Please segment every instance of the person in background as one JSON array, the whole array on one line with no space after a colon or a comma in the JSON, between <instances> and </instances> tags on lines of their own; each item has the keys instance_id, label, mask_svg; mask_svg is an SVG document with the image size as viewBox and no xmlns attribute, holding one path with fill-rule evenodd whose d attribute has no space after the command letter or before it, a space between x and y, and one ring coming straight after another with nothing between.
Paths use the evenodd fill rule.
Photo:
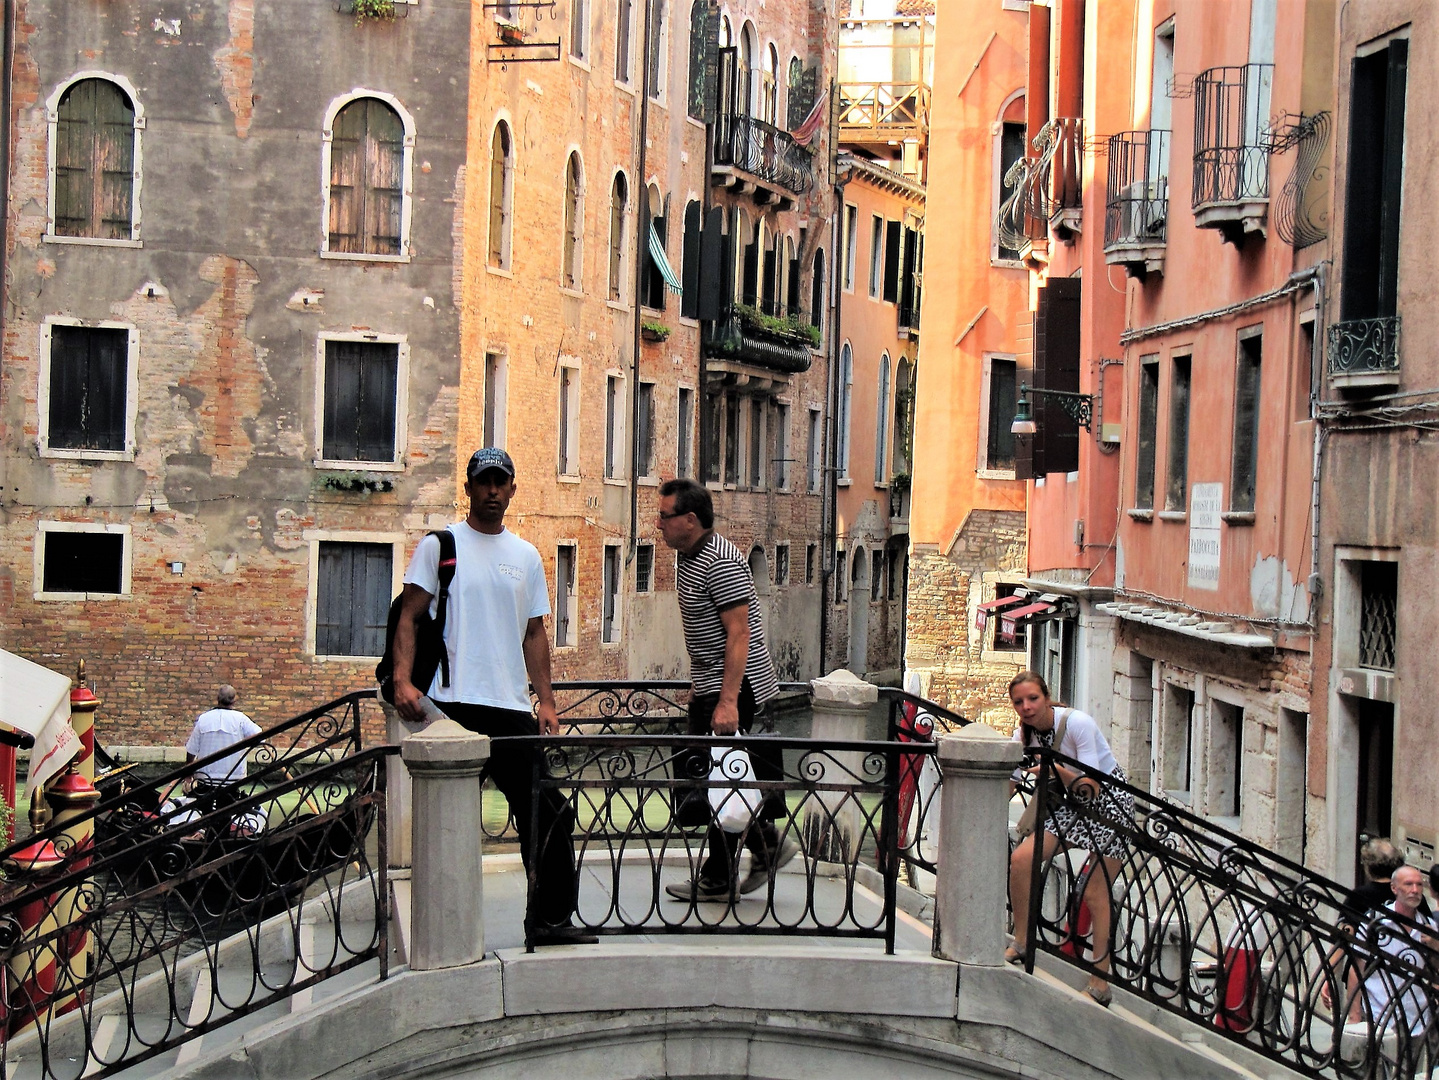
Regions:
<instances>
[{"instance_id":1,"label":"person in background","mask_svg":"<svg viewBox=\"0 0 1439 1080\"><path fill-rule=\"evenodd\" d=\"M237 700L237 691L232 685L224 684L217 689L216 707L199 715L185 745L187 764L223 750L243 740L260 733L261 729L244 713L234 708ZM239 750L200 767L194 777L211 783L220 784L245 779L247 775L246 751Z\"/></svg>"},{"instance_id":2,"label":"person in background","mask_svg":"<svg viewBox=\"0 0 1439 1080\"><path fill-rule=\"evenodd\" d=\"M1014 918L1014 943L1005 953L1007 963L1022 964L1026 947L1034 844L1043 841L1043 858L1051 858L1061 847L1087 849L1091 854L1082 873L1083 897L1091 913L1093 934L1092 962L1095 970L1084 991L1097 1003L1108 1008L1112 996L1107 979L1111 958L1112 884L1118 875L1126 841L1097 817L1132 816L1133 798L1121 790L1106 797L1104 803L1092 799L1088 814L1082 815L1063 801L1047 806L1047 819L1034 833L1020 841L1010 857L1009 890ZM1122 782L1127 781L1094 717L1054 703L1043 676L1026 670L1009 682L1009 695L1020 722L1013 738L1027 749L1045 746ZM1058 763L1055 767L1066 790L1095 782ZM1053 745L1058 721L1064 720L1063 745ZM1030 770L1037 778L1039 765Z\"/></svg>"},{"instance_id":3,"label":"person in background","mask_svg":"<svg viewBox=\"0 0 1439 1080\"><path fill-rule=\"evenodd\" d=\"M1386 907L1394 898L1391 882L1393 873L1406 864L1405 856L1389 838L1371 838L1360 848L1360 860L1367 881L1350 891L1347 902L1348 913L1355 922L1361 921L1370 914ZM1426 916L1430 914L1430 908L1420 889L1420 911Z\"/></svg>"}]
</instances>

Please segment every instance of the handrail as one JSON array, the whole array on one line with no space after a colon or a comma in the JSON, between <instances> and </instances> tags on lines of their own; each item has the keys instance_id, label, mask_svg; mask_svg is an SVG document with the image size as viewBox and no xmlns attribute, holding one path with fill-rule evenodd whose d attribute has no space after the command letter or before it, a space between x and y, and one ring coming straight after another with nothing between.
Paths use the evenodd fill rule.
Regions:
<instances>
[{"instance_id":1,"label":"handrail","mask_svg":"<svg viewBox=\"0 0 1439 1080\"><path fill-rule=\"evenodd\" d=\"M383 759L396 748L381 746L329 761L267 787L217 789L191 806L190 817L178 810L160 812L148 833L75 848L53 864L31 869L30 882L0 900L0 971L5 971L0 1069L17 1062L47 1080L111 1075L367 961L379 961L379 978L387 977L388 941ZM372 866L367 841L376 828L379 857ZM277 948L270 939L277 934L299 946Z\"/></svg>"},{"instance_id":2,"label":"handrail","mask_svg":"<svg viewBox=\"0 0 1439 1080\"><path fill-rule=\"evenodd\" d=\"M928 124L931 88L925 83L862 82L838 84L840 105L839 122L841 126L877 132L896 128L925 128Z\"/></svg>"},{"instance_id":3,"label":"handrail","mask_svg":"<svg viewBox=\"0 0 1439 1080\"><path fill-rule=\"evenodd\" d=\"M1192 1020L1289 1067L1317 1078L1409 1074L1434 1044L1439 952L1418 937L1421 928L1398 916L1359 924L1344 887L1169 802L1046 748L1032 751L1040 767L1035 786L1039 817L1061 846L1047 863L1036 852L1030 886L1031 910L1013 916L1027 921L1028 967L1035 949L1096 974L1168 1011ZM1090 919L1111 924L1110 941L1094 941ZM1097 857L1112 835L1122 855ZM1109 904L1108 913L1092 909L1096 898Z\"/></svg>"},{"instance_id":4,"label":"handrail","mask_svg":"<svg viewBox=\"0 0 1439 1080\"><path fill-rule=\"evenodd\" d=\"M763 181L777 184L794 194L805 194L814 184L812 152L795 142L793 135L764 120L741 113L729 113L718 117L714 150L714 164L743 169Z\"/></svg>"}]
</instances>

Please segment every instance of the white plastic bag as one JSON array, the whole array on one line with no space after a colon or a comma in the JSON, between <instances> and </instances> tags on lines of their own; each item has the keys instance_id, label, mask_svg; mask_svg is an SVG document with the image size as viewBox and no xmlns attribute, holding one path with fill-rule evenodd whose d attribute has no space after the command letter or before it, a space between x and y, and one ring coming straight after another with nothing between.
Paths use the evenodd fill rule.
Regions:
<instances>
[{"instance_id":1,"label":"white plastic bag","mask_svg":"<svg viewBox=\"0 0 1439 1080\"><path fill-rule=\"evenodd\" d=\"M749 754L743 747L736 744L731 746L712 745L708 797L716 826L728 833L741 833L751 824L763 800L759 788L739 786L747 781L754 782L756 778Z\"/></svg>"}]
</instances>

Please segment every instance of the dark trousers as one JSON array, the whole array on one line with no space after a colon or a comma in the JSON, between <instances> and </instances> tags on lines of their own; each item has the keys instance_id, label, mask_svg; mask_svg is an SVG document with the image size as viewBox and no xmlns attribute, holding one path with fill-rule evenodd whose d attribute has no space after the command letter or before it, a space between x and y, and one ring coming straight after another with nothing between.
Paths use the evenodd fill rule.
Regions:
<instances>
[{"instance_id":1,"label":"dark trousers","mask_svg":"<svg viewBox=\"0 0 1439 1080\"><path fill-rule=\"evenodd\" d=\"M556 925L568 923L576 907L577 885L573 839L574 811L554 788L539 789L537 822L533 813L535 805L534 777L544 774L544 762L534 743L511 743L506 737L539 735L538 723L529 713L482 705L437 701L437 707L466 729L493 738L487 774L506 798L518 832L522 857L531 885L526 915L527 929L538 923ZM538 860L532 850L537 839L539 847Z\"/></svg>"},{"instance_id":2,"label":"dark trousers","mask_svg":"<svg viewBox=\"0 0 1439 1080\"><path fill-rule=\"evenodd\" d=\"M755 860L767 865L779 845L778 832L773 820L788 814L782 795L767 797L753 823L742 833L728 833L711 823L706 837L707 855L700 869L700 879L714 883L733 883L741 838ZM781 752L763 746L764 740L747 740L744 745L750 756L757 779L763 781L781 781L784 775ZM719 694L694 695L688 709L688 735L708 735L713 733L712 718L719 699ZM739 733L749 734L757 709L750 683L747 679L743 682L738 701ZM698 775L703 776L709 771L707 766Z\"/></svg>"}]
</instances>

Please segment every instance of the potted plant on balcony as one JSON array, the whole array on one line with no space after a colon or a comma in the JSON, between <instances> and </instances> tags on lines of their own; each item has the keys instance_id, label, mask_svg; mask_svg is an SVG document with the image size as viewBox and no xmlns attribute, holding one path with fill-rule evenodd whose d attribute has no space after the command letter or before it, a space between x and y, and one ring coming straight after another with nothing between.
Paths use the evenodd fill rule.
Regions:
<instances>
[{"instance_id":1,"label":"potted plant on balcony","mask_svg":"<svg viewBox=\"0 0 1439 1080\"><path fill-rule=\"evenodd\" d=\"M664 324L654 321L647 320L641 323L641 334L644 340L652 342L662 342L666 340L671 332L670 328Z\"/></svg>"},{"instance_id":2,"label":"potted plant on balcony","mask_svg":"<svg viewBox=\"0 0 1439 1080\"><path fill-rule=\"evenodd\" d=\"M358 25L367 19L374 20L392 20L396 17L395 0L342 0L342 11L348 4L348 11L354 14Z\"/></svg>"},{"instance_id":3,"label":"potted plant on balcony","mask_svg":"<svg viewBox=\"0 0 1439 1080\"><path fill-rule=\"evenodd\" d=\"M524 31L519 25L505 21L496 21L497 32L501 42L508 45L518 45L524 43Z\"/></svg>"}]
</instances>

